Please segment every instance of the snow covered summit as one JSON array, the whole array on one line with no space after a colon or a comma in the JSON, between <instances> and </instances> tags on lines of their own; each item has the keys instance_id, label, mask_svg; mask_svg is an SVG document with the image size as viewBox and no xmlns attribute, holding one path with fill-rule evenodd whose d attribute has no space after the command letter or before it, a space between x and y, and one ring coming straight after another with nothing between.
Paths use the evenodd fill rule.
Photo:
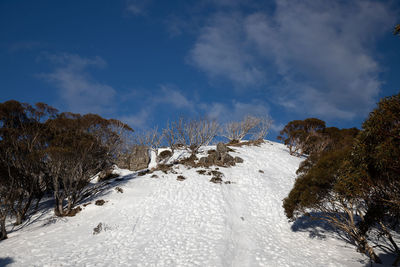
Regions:
<instances>
[{"instance_id":1,"label":"snow covered summit","mask_svg":"<svg viewBox=\"0 0 400 267\"><path fill-rule=\"evenodd\" d=\"M120 177L115 184L119 189L111 189L96 197L105 201L103 205L95 205L95 199L81 206L83 210L74 217L59 218L54 216L51 209L35 215L21 230L10 233L8 239L0 242L0 265L21 266L239 266L361 266L368 262L366 258L330 232L317 229L312 233L307 225L294 227L285 217L282 206L282 200L292 188L301 159L289 155L286 147L277 143L267 142L259 146L234 147L235 152L229 154L240 157L245 161L232 167L189 168L182 165L174 165L173 170L167 173L158 171L140 176L127 170L118 170ZM222 172L222 183L210 183L211 171Z\"/></svg>"}]
</instances>

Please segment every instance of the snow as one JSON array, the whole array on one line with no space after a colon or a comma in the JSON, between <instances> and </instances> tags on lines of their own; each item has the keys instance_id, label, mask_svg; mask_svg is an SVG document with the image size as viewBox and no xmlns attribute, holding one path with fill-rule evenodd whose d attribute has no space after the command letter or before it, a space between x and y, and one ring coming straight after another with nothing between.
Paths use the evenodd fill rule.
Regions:
<instances>
[{"instance_id":1,"label":"snow","mask_svg":"<svg viewBox=\"0 0 400 267\"><path fill-rule=\"evenodd\" d=\"M107 201L102 207L94 205L95 199L74 217L56 218L50 208L34 216L24 228L10 233L7 240L0 242L0 265L8 263L12 266L239 266L365 266L369 261L365 256L356 252L354 247L346 243L333 233L319 229L325 238L311 237L309 231L293 231L283 212L282 199L287 196L294 183L295 172L302 159L290 155L282 144L267 142L259 147L255 146L235 147L231 154L243 158L244 162L229 168L218 168L224 174L223 181L231 181L231 184L216 184L209 182L211 176L198 174L194 168L189 169L181 165L175 165L175 173L165 174L159 171L141 176L127 170L115 169L125 180L114 183L124 190L122 194L111 188L95 198ZM93 229L102 222L102 232L93 235ZM180 182L176 179L178 175L182 175L188 179ZM154 173L160 178L151 178Z\"/></svg>"}]
</instances>

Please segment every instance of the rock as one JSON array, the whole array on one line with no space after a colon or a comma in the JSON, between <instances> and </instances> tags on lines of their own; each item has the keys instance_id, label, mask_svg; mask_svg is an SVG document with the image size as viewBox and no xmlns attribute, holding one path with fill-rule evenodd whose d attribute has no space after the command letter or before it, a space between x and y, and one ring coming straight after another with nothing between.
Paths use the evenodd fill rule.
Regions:
<instances>
[{"instance_id":1,"label":"rock","mask_svg":"<svg viewBox=\"0 0 400 267\"><path fill-rule=\"evenodd\" d=\"M214 176L212 177L215 178L221 178L222 181L222 177L224 177L223 173L220 172L215 170L213 170L209 173Z\"/></svg>"},{"instance_id":2,"label":"rock","mask_svg":"<svg viewBox=\"0 0 400 267\"><path fill-rule=\"evenodd\" d=\"M177 177L178 182L179 181L182 181L186 179L184 176L180 175Z\"/></svg>"},{"instance_id":3,"label":"rock","mask_svg":"<svg viewBox=\"0 0 400 267\"><path fill-rule=\"evenodd\" d=\"M196 165L195 161L198 160L197 156L193 154L190 157L180 160L180 163L186 166L191 167L195 167Z\"/></svg>"},{"instance_id":4,"label":"rock","mask_svg":"<svg viewBox=\"0 0 400 267\"><path fill-rule=\"evenodd\" d=\"M119 176L118 174L114 174L113 172L113 168L109 168L100 172L98 177L98 181L103 181L115 178Z\"/></svg>"},{"instance_id":5,"label":"rock","mask_svg":"<svg viewBox=\"0 0 400 267\"><path fill-rule=\"evenodd\" d=\"M222 183L222 179L218 177L212 177L210 181L211 182L221 184Z\"/></svg>"},{"instance_id":6,"label":"rock","mask_svg":"<svg viewBox=\"0 0 400 267\"><path fill-rule=\"evenodd\" d=\"M235 163L242 163L245 161L243 159L239 157L235 157L235 159L234 157Z\"/></svg>"},{"instance_id":7,"label":"rock","mask_svg":"<svg viewBox=\"0 0 400 267\"><path fill-rule=\"evenodd\" d=\"M217 144L216 148L217 152L221 154L222 155L226 154L228 152L228 148L225 144L220 142L220 143Z\"/></svg>"},{"instance_id":8,"label":"rock","mask_svg":"<svg viewBox=\"0 0 400 267\"><path fill-rule=\"evenodd\" d=\"M205 175L206 174L206 170L197 170L196 172L200 174L201 175Z\"/></svg>"},{"instance_id":9,"label":"rock","mask_svg":"<svg viewBox=\"0 0 400 267\"><path fill-rule=\"evenodd\" d=\"M216 150L212 149L210 150L209 151L208 149L207 154L211 155L209 154L216 154Z\"/></svg>"},{"instance_id":10,"label":"rock","mask_svg":"<svg viewBox=\"0 0 400 267\"><path fill-rule=\"evenodd\" d=\"M231 155L227 154L223 156L222 160L222 164L225 166L234 166L235 164L235 160Z\"/></svg>"},{"instance_id":11,"label":"rock","mask_svg":"<svg viewBox=\"0 0 400 267\"><path fill-rule=\"evenodd\" d=\"M145 170L138 172L137 176L138 175L139 176L143 176L149 173L151 171L147 170Z\"/></svg>"},{"instance_id":12,"label":"rock","mask_svg":"<svg viewBox=\"0 0 400 267\"><path fill-rule=\"evenodd\" d=\"M150 158L149 151L148 147L144 146L135 146L132 151L129 158L129 170L134 171L145 169L147 168L149 163L150 163Z\"/></svg>"},{"instance_id":13,"label":"rock","mask_svg":"<svg viewBox=\"0 0 400 267\"><path fill-rule=\"evenodd\" d=\"M209 159L208 157L201 157L199 160L199 164L204 165L208 163Z\"/></svg>"},{"instance_id":14,"label":"rock","mask_svg":"<svg viewBox=\"0 0 400 267\"><path fill-rule=\"evenodd\" d=\"M95 205L100 206L104 205L105 201L102 199L98 200L95 201Z\"/></svg>"},{"instance_id":15,"label":"rock","mask_svg":"<svg viewBox=\"0 0 400 267\"><path fill-rule=\"evenodd\" d=\"M201 165L201 166L208 167L214 165L225 167L228 167L233 166L237 163L242 163L243 161L244 160L238 157L235 158L228 154L229 149L226 145L222 143L218 143L216 149L217 150L210 150L207 152L209 156L200 158L199 162L197 163Z\"/></svg>"},{"instance_id":16,"label":"rock","mask_svg":"<svg viewBox=\"0 0 400 267\"><path fill-rule=\"evenodd\" d=\"M210 154L208 155L209 163L214 164L217 160L221 160L220 154L218 152L214 152L216 153Z\"/></svg>"},{"instance_id":17,"label":"rock","mask_svg":"<svg viewBox=\"0 0 400 267\"><path fill-rule=\"evenodd\" d=\"M160 153L158 156L158 160L160 161L164 161L165 159L165 161L172 157L172 151L168 150L165 150L161 152Z\"/></svg>"},{"instance_id":18,"label":"rock","mask_svg":"<svg viewBox=\"0 0 400 267\"><path fill-rule=\"evenodd\" d=\"M102 224L103 223L99 223L93 230L93 235L99 234L102 230L103 229Z\"/></svg>"}]
</instances>

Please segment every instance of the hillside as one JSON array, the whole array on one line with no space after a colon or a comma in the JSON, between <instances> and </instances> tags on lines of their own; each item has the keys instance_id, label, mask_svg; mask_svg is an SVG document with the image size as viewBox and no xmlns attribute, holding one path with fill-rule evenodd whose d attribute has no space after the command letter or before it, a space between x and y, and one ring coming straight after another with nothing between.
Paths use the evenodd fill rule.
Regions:
<instances>
[{"instance_id":1,"label":"hillside","mask_svg":"<svg viewBox=\"0 0 400 267\"><path fill-rule=\"evenodd\" d=\"M211 175L197 173L198 169L175 164L173 173L166 174L160 171L141 176L126 170L116 170L120 175L119 181L115 181L109 189L97 196L74 217L57 218L50 208L38 213L20 230L11 232L8 239L0 243L0 265L21 266L363 266L369 264L369 260L364 256L356 252L354 247L345 242L329 228L317 227L309 222L301 221L294 224L287 221L282 208L282 200L293 186L296 170L302 159L290 155L282 144L267 142L259 146L234 147L233 156L239 156L245 161L229 168L218 167L223 174L223 184L210 183ZM102 199L106 202L101 206L93 205L96 199ZM183 182L176 179L180 174L186 178ZM122 189L122 193L114 189L118 186ZM96 227L98 233L93 234Z\"/></svg>"}]
</instances>

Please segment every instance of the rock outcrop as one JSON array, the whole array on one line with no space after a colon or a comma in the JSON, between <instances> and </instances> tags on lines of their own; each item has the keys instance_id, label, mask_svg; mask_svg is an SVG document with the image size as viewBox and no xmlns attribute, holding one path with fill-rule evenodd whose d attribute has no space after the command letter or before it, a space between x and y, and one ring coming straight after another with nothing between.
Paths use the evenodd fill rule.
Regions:
<instances>
[{"instance_id":1,"label":"rock outcrop","mask_svg":"<svg viewBox=\"0 0 400 267\"><path fill-rule=\"evenodd\" d=\"M118 162L118 166L121 168L125 168L134 171L142 170L147 168L150 162L150 156L148 147L144 146L134 146L130 154L123 158Z\"/></svg>"},{"instance_id":2,"label":"rock outcrop","mask_svg":"<svg viewBox=\"0 0 400 267\"><path fill-rule=\"evenodd\" d=\"M224 167L228 167L233 166L237 163L242 163L243 161L244 160L239 157L235 157L231 156L228 152L230 150L226 145L222 143L218 143L216 147L216 150L210 150L208 151L208 155L209 156L200 158L199 163L200 164L204 166L208 166L215 165Z\"/></svg>"}]
</instances>

